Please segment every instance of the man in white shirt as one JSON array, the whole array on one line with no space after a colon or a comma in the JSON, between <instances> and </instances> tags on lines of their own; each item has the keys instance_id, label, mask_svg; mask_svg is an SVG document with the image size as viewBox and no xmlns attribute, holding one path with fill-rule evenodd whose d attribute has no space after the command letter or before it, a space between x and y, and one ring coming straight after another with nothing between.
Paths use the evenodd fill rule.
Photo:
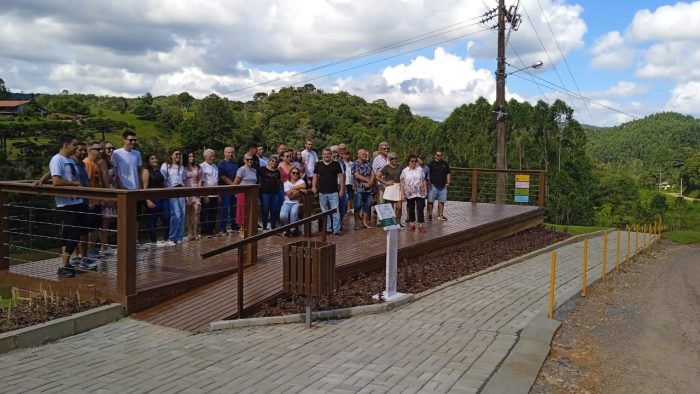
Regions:
<instances>
[{"instance_id":1,"label":"man in white shirt","mask_svg":"<svg viewBox=\"0 0 700 394\"><path fill-rule=\"evenodd\" d=\"M312 179L313 179L315 166L318 161L318 157L317 153L313 149L313 142L311 139L307 139L305 143L305 149L301 153L307 184L310 184Z\"/></svg>"},{"instance_id":2,"label":"man in white shirt","mask_svg":"<svg viewBox=\"0 0 700 394\"><path fill-rule=\"evenodd\" d=\"M117 187L123 189L133 190L142 188L140 173L142 165L141 153L135 149L136 141L136 133L127 129L122 135L123 139L123 147L114 151L112 155L112 160L116 173L116 179Z\"/></svg>"},{"instance_id":3,"label":"man in white shirt","mask_svg":"<svg viewBox=\"0 0 700 394\"><path fill-rule=\"evenodd\" d=\"M381 175L381 170L390 163L387 158L387 154L389 153L389 144L386 142L380 142L378 149L378 155L373 159L372 166L372 170L377 180ZM383 194L384 190L384 186L378 182L374 185L377 189L377 204L383 204L384 202Z\"/></svg>"},{"instance_id":4,"label":"man in white shirt","mask_svg":"<svg viewBox=\"0 0 700 394\"><path fill-rule=\"evenodd\" d=\"M79 242L82 232L83 219L86 209L82 198L57 196L55 199L56 205L63 219L62 234L63 249L62 254L63 266L58 269L58 277L71 278L75 276L74 268L70 263L70 258ZM76 150L77 144L76 138L70 135L59 136L59 152L51 158L49 165L52 186L81 186L76 162L72 158ZM39 181L37 186L43 182Z\"/></svg>"},{"instance_id":5,"label":"man in white shirt","mask_svg":"<svg viewBox=\"0 0 700 394\"><path fill-rule=\"evenodd\" d=\"M216 216L219 198L217 194L202 197L201 230L203 236L208 237L213 236L216 222ZM218 166L214 163L215 157L215 152L211 149L206 149L204 152L204 161L199 165L202 176L203 187L217 186L219 182Z\"/></svg>"}]
</instances>

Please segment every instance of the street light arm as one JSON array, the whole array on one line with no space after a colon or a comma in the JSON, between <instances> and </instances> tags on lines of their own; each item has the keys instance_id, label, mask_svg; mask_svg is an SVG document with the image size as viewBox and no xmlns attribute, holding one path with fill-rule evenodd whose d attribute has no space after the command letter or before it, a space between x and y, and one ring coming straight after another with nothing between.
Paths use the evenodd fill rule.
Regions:
<instances>
[{"instance_id":1,"label":"street light arm","mask_svg":"<svg viewBox=\"0 0 700 394\"><path fill-rule=\"evenodd\" d=\"M539 60L538 60L531 65L516 69L516 70L506 73L505 75L510 75L518 72L521 71L532 68L533 69L539 69L543 66L543 62ZM506 63L509 66L514 67L516 67L508 63Z\"/></svg>"}]
</instances>

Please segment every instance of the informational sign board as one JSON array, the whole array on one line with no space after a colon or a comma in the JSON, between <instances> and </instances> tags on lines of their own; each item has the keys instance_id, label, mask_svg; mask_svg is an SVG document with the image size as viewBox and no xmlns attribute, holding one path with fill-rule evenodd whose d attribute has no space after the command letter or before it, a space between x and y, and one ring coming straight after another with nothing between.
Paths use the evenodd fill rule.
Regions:
<instances>
[{"instance_id":1,"label":"informational sign board","mask_svg":"<svg viewBox=\"0 0 700 394\"><path fill-rule=\"evenodd\" d=\"M520 174L515 176L515 183L514 202L519 203L527 203L529 200L529 196L530 176L528 175Z\"/></svg>"},{"instance_id":2,"label":"informational sign board","mask_svg":"<svg viewBox=\"0 0 700 394\"><path fill-rule=\"evenodd\" d=\"M399 228L394 209L393 204L388 203L386 204L379 204L375 206L376 212L379 220L380 226L386 230Z\"/></svg>"}]
</instances>

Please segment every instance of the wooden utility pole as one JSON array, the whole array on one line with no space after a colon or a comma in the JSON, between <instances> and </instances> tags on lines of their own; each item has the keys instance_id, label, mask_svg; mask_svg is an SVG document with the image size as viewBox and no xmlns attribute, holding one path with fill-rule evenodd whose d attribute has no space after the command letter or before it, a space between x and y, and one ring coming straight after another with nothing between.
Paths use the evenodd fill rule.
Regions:
<instances>
[{"instance_id":1,"label":"wooden utility pole","mask_svg":"<svg viewBox=\"0 0 700 394\"><path fill-rule=\"evenodd\" d=\"M506 77L505 70L505 32L506 12L504 0L499 0L498 11L498 25L497 23L498 35L497 70L496 74L497 78L496 103L497 108L496 115L496 170L507 170L506 157L506 115L507 113L505 95L505 81ZM496 176L496 204L502 204L506 202L506 172L499 172Z\"/></svg>"}]
</instances>

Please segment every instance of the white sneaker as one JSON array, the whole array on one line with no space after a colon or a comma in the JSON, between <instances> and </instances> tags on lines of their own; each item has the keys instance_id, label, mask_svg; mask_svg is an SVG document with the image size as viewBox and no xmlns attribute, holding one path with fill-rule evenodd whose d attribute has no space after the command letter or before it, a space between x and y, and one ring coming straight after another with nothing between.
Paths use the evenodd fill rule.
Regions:
<instances>
[{"instance_id":1,"label":"white sneaker","mask_svg":"<svg viewBox=\"0 0 700 394\"><path fill-rule=\"evenodd\" d=\"M108 246L104 249L100 251L105 255L114 255L116 254L116 250L115 249Z\"/></svg>"},{"instance_id":2,"label":"white sneaker","mask_svg":"<svg viewBox=\"0 0 700 394\"><path fill-rule=\"evenodd\" d=\"M163 244L161 244L165 247L174 246L176 246L176 242L172 241L173 240L169 240L167 241L163 241Z\"/></svg>"},{"instance_id":3,"label":"white sneaker","mask_svg":"<svg viewBox=\"0 0 700 394\"><path fill-rule=\"evenodd\" d=\"M141 250L142 251L150 249L149 245L147 244L143 244L139 243L138 245L137 243L137 250Z\"/></svg>"}]
</instances>

